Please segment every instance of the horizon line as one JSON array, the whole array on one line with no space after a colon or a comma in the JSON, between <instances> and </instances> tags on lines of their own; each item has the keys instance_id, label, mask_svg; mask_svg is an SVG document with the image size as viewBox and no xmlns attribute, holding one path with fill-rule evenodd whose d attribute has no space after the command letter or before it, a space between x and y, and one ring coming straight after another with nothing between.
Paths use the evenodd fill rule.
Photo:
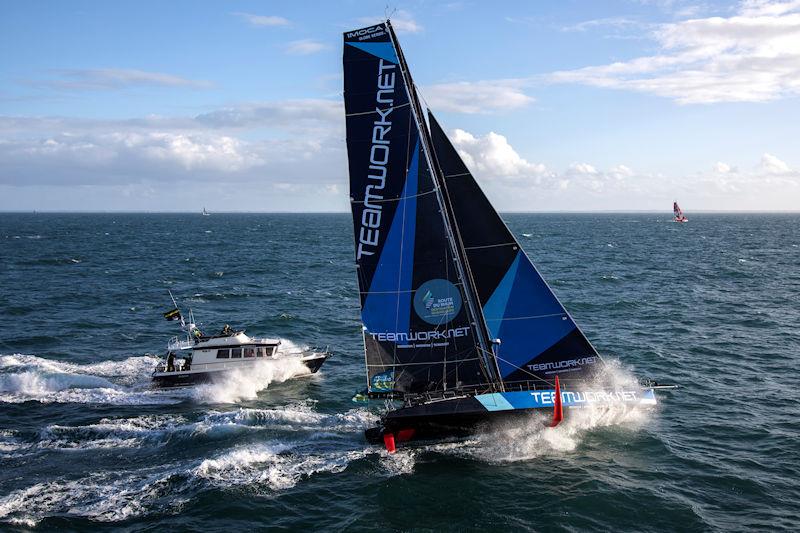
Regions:
<instances>
[{"instance_id":1,"label":"horizon line","mask_svg":"<svg viewBox=\"0 0 800 533\"><path fill-rule=\"evenodd\" d=\"M202 212L192 211L130 210L63 210L53 209L37 210L0 210L0 214L194 214L202 216ZM498 210L499 213L512 214L662 214L672 216L672 211L666 210L542 210L530 211L508 210ZM800 214L800 210L739 210L717 209L695 209L686 214L747 214ZM253 211L243 210L241 211L208 211L208 215L251 214L351 214L351 212L343 210L339 211Z\"/></svg>"}]
</instances>

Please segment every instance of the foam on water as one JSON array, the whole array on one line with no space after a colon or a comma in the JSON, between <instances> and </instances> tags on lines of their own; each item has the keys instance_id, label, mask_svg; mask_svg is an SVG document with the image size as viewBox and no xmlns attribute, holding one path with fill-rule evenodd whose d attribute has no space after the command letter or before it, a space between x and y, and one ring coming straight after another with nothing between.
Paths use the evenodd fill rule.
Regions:
<instances>
[{"instance_id":1,"label":"foam on water","mask_svg":"<svg viewBox=\"0 0 800 533\"><path fill-rule=\"evenodd\" d=\"M0 402L13 403L36 401L43 403L105 403L119 405L132 405L174 403L180 400L154 390L147 390L150 374L158 361L154 356L130 357L120 361L106 361L84 365L69 363L30 355L16 354L0 356Z\"/></svg>"},{"instance_id":2,"label":"foam on water","mask_svg":"<svg viewBox=\"0 0 800 533\"><path fill-rule=\"evenodd\" d=\"M97 448L132 447L146 449L151 446L161 446L178 438L196 444L198 436L233 427L245 430L285 429L284 424L295 420L308 429L296 428L290 436L234 446L207 457L192 457L149 468L126 470L123 464L117 471L97 471L76 479L55 479L13 491L0 499L0 520L32 527L44 518L52 516L78 516L104 522L114 522L157 512L171 514L179 511L180 507L167 507L170 503L190 501L195 494L207 487L245 487L254 492L286 490L314 474L341 472L354 462L375 454L382 454L387 464L385 475L395 475L410 469L401 465L393 469L392 464L403 464L401 459L388 458L381 448L367 446L360 433L366 423L374 421L364 408L333 415L317 413L313 410L313 401L285 405L278 409L243 409L210 413L191 423L184 416L170 415L141 416L122 419L104 419L95 424L72 426L51 425L40 432L38 444L29 446L33 450L45 448L52 450L65 449L90 452ZM314 435L353 435L354 439L338 440L335 449L322 449ZM0 436L9 441L15 435L4 431Z\"/></svg>"},{"instance_id":3,"label":"foam on water","mask_svg":"<svg viewBox=\"0 0 800 533\"><path fill-rule=\"evenodd\" d=\"M215 485L226 487L233 485L264 485L275 490L283 490L293 487L302 479L321 472L341 472L353 461L361 459L374 452L366 447L362 449L315 453L296 449L298 445L290 443L266 443L252 446L240 447L224 453L214 458L205 460L192 471L194 475Z\"/></svg>"},{"instance_id":4,"label":"foam on water","mask_svg":"<svg viewBox=\"0 0 800 533\"><path fill-rule=\"evenodd\" d=\"M227 373L213 383L199 386L193 388L192 397L199 401L213 403L233 403L245 399L255 399L260 392L268 388L270 384L274 382L281 383L295 377L310 374L308 369L299 358L295 357L278 358L261 360L246 369L237 370Z\"/></svg>"},{"instance_id":5,"label":"foam on water","mask_svg":"<svg viewBox=\"0 0 800 533\"><path fill-rule=\"evenodd\" d=\"M190 400L205 403L232 403L245 399L253 399L273 382L280 383L295 377L310 374L296 355L308 349L283 338L276 359L259 361L255 367L229 373L213 383L184 389L151 389L151 373L161 359L152 355L129 357L122 360L108 360L84 365L24 354L0 355L0 402L13 403L36 401L43 403L105 403L119 405L167 404Z\"/></svg>"}]
</instances>

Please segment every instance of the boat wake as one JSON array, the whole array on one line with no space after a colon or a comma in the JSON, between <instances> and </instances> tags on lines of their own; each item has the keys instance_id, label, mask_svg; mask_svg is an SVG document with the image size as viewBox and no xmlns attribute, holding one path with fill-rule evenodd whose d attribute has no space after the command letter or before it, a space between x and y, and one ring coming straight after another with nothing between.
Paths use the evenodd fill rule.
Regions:
<instances>
[{"instance_id":1,"label":"boat wake","mask_svg":"<svg viewBox=\"0 0 800 533\"><path fill-rule=\"evenodd\" d=\"M603 428L616 428L623 431L637 430L647 423L653 412L652 408L620 402L590 404L584 407L565 409L564 420L556 427L550 429L551 413L532 414L529 418L512 421L497 425L466 440L429 446L428 450L468 457L491 463L526 461L542 457L564 457L579 448L594 431ZM605 370L585 386L587 390L609 391L638 389L637 380L631 373L622 368L617 361L607 360Z\"/></svg>"},{"instance_id":2,"label":"boat wake","mask_svg":"<svg viewBox=\"0 0 800 533\"><path fill-rule=\"evenodd\" d=\"M285 490L316 474L341 472L351 464L373 455L386 456L380 448L368 446L361 437L363 429L376 421L374 415L364 408L353 409L344 413L328 414L317 412L313 400L269 409L241 409L210 412L193 421L182 415L143 416L102 420L98 423L80 426L50 425L33 438L7 432L0 434L7 447L0 447L0 458L23 457L30 459L40 454L67 453L78 460L80 454L95 454L97 449L116 448L116 456L125 457L126 449L165 458L155 466L127 470L125 466L104 469L97 464L92 473L81 477L61 477L49 479L15 490L0 498L0 521L32 527L45 518L57 516L78 516L101 522L115 522L145 515L179 513L182 505L208 490L235 487L260 494ZM185 455L196 449L194 456Z\"/></svg>"},{"instance_id":3,"label":"boat wake","mask_svg":"<svg viewBox=\"0 0 800 533\"><path fill-rule=\"evenodd\" d=\"M208 403L234 403L240 400L251 400L256 398L258 393L268 388L271 383L280 383L296 377L311 374L307 367L296 357L287 357L288 354L305 352L309 348L298 346L290 341L282 340L280 348L275 359L268 359L260 360L255 366L245 369L232 371L211 384L197 386L192 389L192 396L195 400Z\"/></svg>"},{"instance_id":4,"label":"boat wake","mask_svg":"<svg viewBox=\"0 0 800 533\"><path fill-rule=\"evenodd\" d=\"M12 355L0 355L0 402L13 403L36 401L43 403L103 403L119 405L131 405L155 403L174 403L179 401L146 389L152 371L159 359L150 355L133 357L118 361L107 361L82 365L29 355L16 354Z\"/></svg>"},{"instance_id":5,"label":"boat wake","mask_svg":"<svg viewBox=\"0 0 800 533\"><path fill-rule=\"evenodd\" d=\"M297 358L286 355L301 352L307 349L284 339L276 359L265 360L245 371L237 371L227 375L218 382L202 386L176 389L152 389L151 384L151 373L161 359L151 355L129 357L123 360L110 360L87 364L77 364L25 354L0 355L0 403L19 403L30 401L45 403L91 403L121 405L172 404L189 400L204 403L233 403L240 400L253 399L272 383L279 383L310 372Z\"/></svg>"}]
</instances>

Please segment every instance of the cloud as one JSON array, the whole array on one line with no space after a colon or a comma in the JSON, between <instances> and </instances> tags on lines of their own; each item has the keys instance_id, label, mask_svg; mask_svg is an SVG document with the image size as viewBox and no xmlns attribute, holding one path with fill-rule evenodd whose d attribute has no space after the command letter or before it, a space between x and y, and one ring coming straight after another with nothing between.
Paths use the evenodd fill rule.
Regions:
<instances>
[{"instance_id":1,"label":"cloud","mask_svg":"<svg viewBox=\"0 0 800 533\"><path fill-rule=\"evenodd\" d=\"M41 184L72 185L106 185L129 182L193 182L219 180L253 183L273 182L277 179L296 182L298 186L330 182L345 175L342 110L340 102L313 99L250 103L213 110L191 117L163 117L155 116L122 120L100 120L63 117L0 117L0 183L25 186Z\"/></svg>"},{"instance_id":2,"label":"cloud","mask_svg":"<svg viewBox=\"0 0 800 533\"><path fill-rule=\"evenodd\" d=\"M270 16L250 14L248 13L236 12L232 14L242 18L252 25L255 26L265 27L286 26L290 24L289 20L283 17L277 16Z\"/></svg>"},{"instance_id":3,"label":"cloud","mask_svg":"<svg viewBox=\"0 0 800 533\"><path fill-rule=\"evenodd\" d=\"M672 99L682 104L704 104L722 102L760 102L800 94L800 0L782 2L752 0L741 3L736 14L729 17L696 18L658 26L651 35L660 47L660 53L604 65L552 73L547 78L550 82L577 83L607 88L632 90L649 93Z\"/></svg>"},{"instance_id":4,"label":"cloud","mask_svg":"<svg viewBox=\"0 0 800 533\"><path fill-rule=\"evenodd\" d=\"M125 131L140 132L144 131L175 132L202 130L248 129L264 129L298 134L327 135L341 135L343 106L340 100L309 99L295 99L245 103L219 108L193 116L171 117L153 115L129 119L91 119L67 117L44 117L0 116L0 134L7 138L18 137L34 137L59 133L75 134Z\"/></svg>"},{"instance_id":5,"label":"cloud","mask_svg":"<svg viewBox=\"0 0 800 533\"><path fill-rule=\"evenodd\" d=\"M238 128L271 127L279 126L288 130L307 129L329 129L340 124L344 113L343 105L340 100L335 101L318 99L303 99L272 102L252 103L223 108L198 115L194 119L202 125L217 128Z\"/></svg>"},{"instance_id":6,"label":"cloud","mask_svg":"<svg viewBox=\"0 0 800 533\"><path fill-rule=\"evenodd\" d=\"M800 194L800 173L774 155L764 153L759 164L746 171L739 171L737 167L719 162L709 171L678 175L670 175L636 170L624 164L618 164L605 169L588 162L573 162L562 170L556 170L541 163L533 162L520 155L505 136L492 132L485 135L476 135L460 129L450 131L450 138L464 161L499 210L580 210L613 209L620 210L661 209L675 198L685 199L691 204L718 209L797 209L793 198Z\"/></svg>"},{"instance_id":7,"label":"cloud","mask_svg":"<svg viewBox=\"0 0 800 533\"><path fill-rule=\"evenodd\" d=\"M396 10L390 17L391 22L393 27L397 33L417 33L423 31L423 26L418 23L414 18L412 14L404 10ZM362 17L358 19L358 23L366 25L376 24L386 20L386 16L377 16L373 17Z\"/></svg>"},{"instance_id":8,"label":"cloud","mask_svg":"<svg viewBox=\"0 0 800 533\"><path fill-rule=\"evenodd\" d=\"M536 100L523 92L524 83L520 80L496 80L494 81L460 82L435 84L424 88L424 96L434 109L464 113L483 113L516 109L532 104Z\"/></svg>"},{"instance_id":9,"label":"cloud","mask_svg":"<svg viewBox=\"0 0 800 533\"><path fill-rule=\"evenodd\" d=\"M108 68L106 69L61 69L53 71L57 78L47 80L28 80L23 83L30 85L59 89L76 90L111 90L135 87L166 87L202 89L212 87L211 82L200 80L193 80L170 74L144 71L132 69Z\"/></svg>"},{"instance_id":10,"label":"cloud","mask_svg":"<svg viewBox=\"0 0 800 533\"><path fill-rule=\"evenodd\" d=\"M713 171L720 174L726 174L732 172L736 172L736 169L732 167L726 163L720 161L716 163L713 167Z\"/></svg>"},{"instance_id":11,"label":"cloud","mask_svg":"<svg viewBox=\"0 0 800 533\"><path fill-rule=\"evenodd\" d=\"M456 129L451 132L450 138L467 166L473 171L493 180L520 181L530 180L534 182L540 181L544 177L551 175L544 165L531 163L521 157L509 143L505 136L492 132L482 137L474 135L461 129Z\"/></svg>"},{"instance_id":12,"label":"cloud","mask_svg":"<svg viewBox=\"0 0 800 533\"><path fill-rule=\"evenodd\" d=\"M285 47L285 51L290 54L297 55L308 55L316 53L325 49L327 46L321 42L310 39L304 39L302 40L297 40L289 42Z\"/></svg>"},{"instance_id":13,"label":"cloud","mask_svg":"<svg viewBox=\"0 0 800 533\"><path fill-rule=\"evenodd\" d=\"M771 174L783 174L792 172L792 169L784 162L775 156L768 153L764 153L761 159L760 168L765 172Z\"/></svg>"},{"instance_id":14,"label":"cloud","mask_svg":"<svg viewBox=\"0 0 800 533\"><path fill-rule=\"evenodd\" d=\"M610 27L619 29L631 27L639 27L643 24L635 20L623 17L609 17L607 18L593 19L584 21L576 24L562 27L562 31L569 32L583 32L598 27Z\"/></svg>"}]
</instances>

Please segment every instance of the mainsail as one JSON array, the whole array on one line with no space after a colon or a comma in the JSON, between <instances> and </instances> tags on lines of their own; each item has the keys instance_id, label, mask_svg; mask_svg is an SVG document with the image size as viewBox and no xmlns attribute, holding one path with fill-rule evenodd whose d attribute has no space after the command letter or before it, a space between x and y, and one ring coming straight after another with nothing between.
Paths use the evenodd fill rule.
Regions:
<instances>
[{"instance_id":1,"label":"mainsail","mask_svg":"<svg viewBox=\"0 0 800 533\"><path fill-rule=\"evenodd\" d=\"M427 125L417 95L389 21L344 34L344 91L351 201L369 392L400 394L483 386L499 391L512 381L539 379L550 381L557 375L586 379L601 359L537 271L482 191L432 114Z\"/></svg>"},{"instance_id":2,"label":"mainsail","mask_svg":"<svg viewBox=\"0 0 800 533\"><path fill-rule=\"evenodd\" d=\"M465 304L466 296L441 212L440 201L425 150L425 131L420 131L412 106L413 87L407 87L392 37L391 28L387 23L345 33L344 68L344 89L351 202L369 391L373 393L414 393L488 383L481 370L475 325Z\"/></svg>"}]
</instances>

